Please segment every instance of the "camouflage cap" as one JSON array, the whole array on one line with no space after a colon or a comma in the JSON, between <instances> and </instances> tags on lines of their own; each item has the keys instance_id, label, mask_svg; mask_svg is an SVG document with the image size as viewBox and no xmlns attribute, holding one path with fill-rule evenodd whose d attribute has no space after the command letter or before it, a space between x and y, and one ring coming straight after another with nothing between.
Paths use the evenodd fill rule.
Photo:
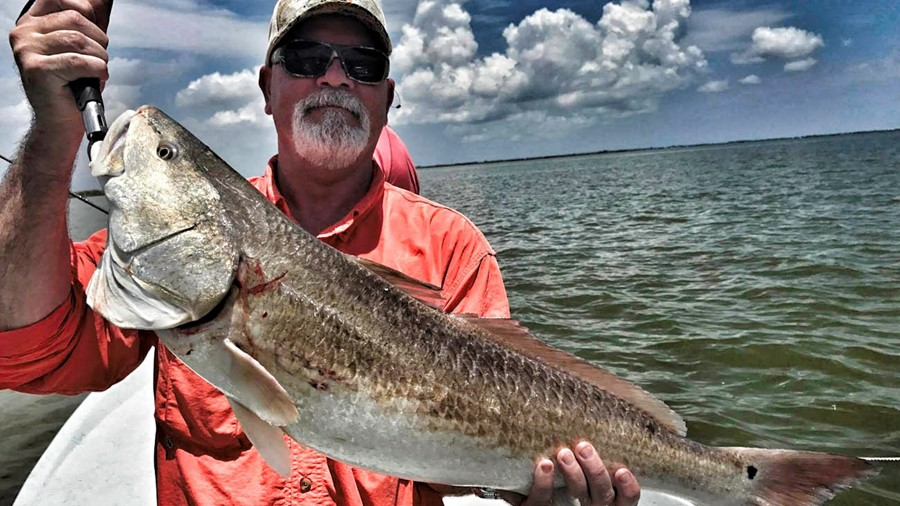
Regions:
<instances>
[{"instance_id":1,"label":"camouflage cap","mask_svg":"<svg viewBox=\"0 0 900 506\"><path fill-rule=\"evenodd\" d=\"M387 31L385 19L380 0L278 0L275 6L272 18L269 27L269 39L265 63L270 64L272 53L287 33L301 22L315 15L328 14L337 14L353 17L375 33L383 44L385 52L390 55L392 51L392 45Z\"/></svg>"}]
</instances>

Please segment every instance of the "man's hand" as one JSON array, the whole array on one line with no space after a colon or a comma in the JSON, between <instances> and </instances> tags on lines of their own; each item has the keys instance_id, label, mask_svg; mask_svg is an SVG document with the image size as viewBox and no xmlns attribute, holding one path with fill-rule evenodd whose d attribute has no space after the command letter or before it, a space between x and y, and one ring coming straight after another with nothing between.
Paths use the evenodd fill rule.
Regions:
<instances>
[{"instance_id":1,"label":"man's hand","mask_svg":"<svg viewBox=\"0 0 900 506\"><path fill-rule=\"evenodd\" d=\"M113 0L37 0L10 33L9 39L27 97L34 111L36 126L51 132L72 135L79 142L83 131L83 123L68 83L80 78L97 78L103 81L108 79L107 27Z\"/></svg>"},{"instance_id":2,"label":"man's hand","mask_svg":"<svg viewBox=\"0 0 900 506\"><path fill-rule=\"evenodd\" d=\"M589 442L582 442L575 446L574 452L568 448L561 449L556 456L559 469L565 480L567 492L573 497L579 500L582 506L637 506L640 496L640 488L638 482L629 470L624 468L608 468ZM554 465L550 459L542 459L535 467L532 487L527 497L503 493L504 499L517 506L550 506L552 502Z\"/></svg>"}]
</instances>

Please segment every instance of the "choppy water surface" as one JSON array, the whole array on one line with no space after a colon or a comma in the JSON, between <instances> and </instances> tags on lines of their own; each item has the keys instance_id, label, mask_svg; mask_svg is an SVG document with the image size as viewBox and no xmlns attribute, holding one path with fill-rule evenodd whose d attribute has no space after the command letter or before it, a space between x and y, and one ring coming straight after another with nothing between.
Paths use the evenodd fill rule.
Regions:
<instances>
[{"instance_id":1,"label":"choppy water surface","mask_svg":"<svg viewBox=\"0 0 900 506\"><path fill-rule=\"evenodd\" d=\"M690 437L707 444L820 450L864 456L900 456L900 132L850 136L432 169L420 171L423 195L462 211L480 227L497 251L515 317L547 341L608 368L655 393L686 418ZM897 463L861 489L840 495L834 505L884 505L900 503L900 467Z\"/></svg>"}]
</instances>

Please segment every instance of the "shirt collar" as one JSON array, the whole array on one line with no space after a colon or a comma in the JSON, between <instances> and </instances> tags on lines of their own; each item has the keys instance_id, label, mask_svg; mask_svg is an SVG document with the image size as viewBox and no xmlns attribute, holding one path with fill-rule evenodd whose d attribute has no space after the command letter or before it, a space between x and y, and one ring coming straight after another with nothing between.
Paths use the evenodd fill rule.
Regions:
<instances>
[{"instance_id":1,"label":"shirt collar","mask_svg":"<svg viewBox=\"0 0 900 506\"><path fill-rule=\"evenodd\" d=\"M318 239L325 239L334 236L339 236L351 230L356 223L382 201L384 191L385 175L379 164L373 162L373 178L369 189L359 202L341 219L334 224L328 227L318 235ZM277 167L277 154L269 160L262 180L262 184L258 186L268 200L293 221L297 223L297 219L293 216L285 199L278 189L276 184L275 171Z\"/></svg>"}]
</instances>

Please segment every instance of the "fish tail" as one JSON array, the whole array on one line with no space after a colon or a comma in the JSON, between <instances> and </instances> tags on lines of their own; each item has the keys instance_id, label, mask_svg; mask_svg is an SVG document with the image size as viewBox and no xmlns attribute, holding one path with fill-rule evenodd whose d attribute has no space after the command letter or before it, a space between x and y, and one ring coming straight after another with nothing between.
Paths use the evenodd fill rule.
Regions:
<instances>
[{"instance_id":1,"label":"fish tail","mask_svg":"<svg viewBox=\"0 0 900 506\"><path fill-rule=\"evenodd\" d=\"M853 486L878 473L879 467L859 458L822 453L785 450L774 450L747 448L726 448L740 455L740 460L746 463L746 477L754 483L751 494L753 498L745 506L817 506L823 504L840 491Z\"/></svg>"}]
</instances>

